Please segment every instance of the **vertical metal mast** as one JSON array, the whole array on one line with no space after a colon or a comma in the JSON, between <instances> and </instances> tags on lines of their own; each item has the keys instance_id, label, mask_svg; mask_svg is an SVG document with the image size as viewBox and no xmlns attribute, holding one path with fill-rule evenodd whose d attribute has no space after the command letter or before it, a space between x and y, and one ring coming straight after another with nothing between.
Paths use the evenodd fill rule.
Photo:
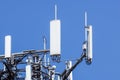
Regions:
<instances>
[{"instance_id":1,"label":"vertical metal mast","mask_svg":"<svg viewBox=\"0 0 120 80\"><path fill-rule=\"evenodd\" d=\"M87 25L88 27L87 22L87 12L85 12L85 41L87 41Z\"/></svg>"},{"instance_id":2,"label":"vertical metal mast","mask_svg":"<svg viewBox=\"0 0 120 80\"><path fill-rule=\"evenodd\" d=\"M57 5L55 3L55 20L57 20Z\"/></svg>"},{"instance_id":3,"label":"vertical metal mast","mask_svg":"<svg viewBox=\"0 0 120 80\"><path fill-rule=\"evenodd\" d=\"M47 41L46 43L46 37L44 35L43 39L44 45L44 50L46 50L46 45ZM47 63L46 59L47 61L46 54L45 52L44 55L44 64L46 67L46 61Z\"/></svg>"}]
</instances>

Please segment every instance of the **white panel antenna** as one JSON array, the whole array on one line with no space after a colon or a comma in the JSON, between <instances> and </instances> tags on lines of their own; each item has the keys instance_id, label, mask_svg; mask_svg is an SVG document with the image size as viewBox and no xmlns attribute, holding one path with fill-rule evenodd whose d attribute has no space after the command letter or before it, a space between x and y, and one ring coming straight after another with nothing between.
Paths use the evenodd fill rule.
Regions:
<instances>
[{"instance_id":1,"label":"white panel antenna","mask_svg":"<svg viewBox=\"0 0 120 80\"><path fill-rule=\"evenodd\" d=\"M85 41L83 45L83 50L87 51L86 52L87 59L87 63L91 63L92 61L92 52L93 54L92 49L92 26L90 24L88 27L87 20L87 12L85 12Z\"/></svg>"},{"instance_id":2,"label":"white panel antenna","mask_svg":"<svg viewBox=\"0 0 120 80\"><path fill-rule=\"evenodd\" d=\"M31 68L31 64L27 64L29 65L26 65L26 76L25 80L33 80L31 79L32 73Z\"/></svg>"},{"instance_id":3,"label":"white panel antenna","mask_svg":"<svg viewBox=\"0 0 120 80\"><path fill-rule=\"evenodd\" d=\"M12 36L8 35L6 36L5 37L5 58L10 58L11 56L11 37Z\"/></svg>"},{"instance_id":4,"label":"white panel antenna","mask_svg":"<svg viewBox=\"0 0 120 80\"><path fill-rule=\"evenodd\" d=\"M26 69L26 76L25 80L32 80L32 70L31 63L33 62L31 56L28 56L28 59L25 61L27 62Z\"/></svg>"},{"instance_id":5,"label":"white panel antenna","mask_svg":"<svg viewBox=\"0 0 120 80\"><path fill-rule=\"evenodd\" d=\"M93 44L92 46L92 26L90 26L92 25L88 26L87 33L88 34L87 39L88 43L87 41L87 47L88 47L87 52L87 56L88 58L87 59L89 60L87 61L91 63L92 61L92 55L93 57L92 52L93 54L92 48Z\"/></svg>"},{"instance_id":6,"label":"white panel antenna","mask_svg":"<svg viewBox=\"0 0 120 80\"><path fill-rule=\"evenodd\" d=\"M50 55L52 56L56 56L61 54L61 21L57 19L57 7L55 4L55 20L50 21Z\"/></svg>"}]
</instances>

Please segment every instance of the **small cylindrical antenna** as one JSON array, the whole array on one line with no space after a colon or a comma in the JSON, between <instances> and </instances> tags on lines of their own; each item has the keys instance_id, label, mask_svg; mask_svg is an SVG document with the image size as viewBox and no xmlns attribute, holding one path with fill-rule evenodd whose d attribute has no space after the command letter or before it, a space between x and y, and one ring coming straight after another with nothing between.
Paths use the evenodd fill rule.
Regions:
<instances>
[{"instance_id":1,"label":"small cylindrical antenna","mask_svg":"<svg viewBox=\"0 0 120 80\"><path fill-rule=\"evenodd\" d=\"M55 20L57 20L57 5L55 3Z\"/></svg>"},{"instance_id":2,"label":"small cylindrical antenna","mask_svg":"<svg viewBox=\"0 0 120 80\"><path fill-rule=\"evenodd\" d=\"M46 49L46 38L47 37L43 36L44 48L45 51Z\"/></svg>"}]
</instances>

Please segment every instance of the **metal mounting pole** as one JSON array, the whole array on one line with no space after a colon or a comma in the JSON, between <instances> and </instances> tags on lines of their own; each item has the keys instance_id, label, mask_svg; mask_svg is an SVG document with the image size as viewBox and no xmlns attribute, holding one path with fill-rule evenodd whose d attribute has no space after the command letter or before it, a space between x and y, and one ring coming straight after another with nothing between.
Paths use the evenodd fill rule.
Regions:
<instances>
[{"instance_id":1,"label":"metal mounting pole","mask_svg":"<svg viewBox=\"0 0 120 80\"><path fill-rule=\"evenodd\" d=\"M44 50L46 50L46 46L47 40L46 42L46 37L44 35L43 39L44 45ZM47 63L46 58L46 52L44 52L44 64L46 67L46 61Z\"/></svg>"}]
</instances>

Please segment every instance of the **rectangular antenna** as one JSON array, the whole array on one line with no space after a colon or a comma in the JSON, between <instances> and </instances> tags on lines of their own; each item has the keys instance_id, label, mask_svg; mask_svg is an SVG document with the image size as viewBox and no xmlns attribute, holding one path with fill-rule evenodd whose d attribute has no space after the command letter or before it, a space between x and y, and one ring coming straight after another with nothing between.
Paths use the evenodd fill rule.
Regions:
<instances>
[{"instance_id":1,"label":"rectangular antenna","mask_svg":"<svg viewBox=\"0 0 120 80\"><path fill-rule=\"evenodd\" d=\"M32 80L31 77L32 76L31 65L29 64L27 65L26 66L26 76L25 80Z\"/></svg>"},{"instance_id":2,"label":"rectangular antenna","mask_svg":"<svg viewBox=\"0 0 120 80\"><path fill-rule=\"evenodd\" d=\"M87 32L88 36L88 45L87 56L89 61L92 61L92 52L93 54L92 47L92 26L90 26L92 25L88 26Z\"/></svg>"},{"instance_id":3,"label":"rectangular antenna","mask_svg":"<svg viewBox=\"0 0 120 80\"><path fill-rule=\"evenodd\" d=\"M61 54L61 24L60 20L53 20L51 21L50 22L50 55L52 56L56 55L56 56Z\"/></svg>"},{"instance_id":4,"label":"rectangular antenna","mask_svg":"<svg viewBox=\"0 0 120 80\"><path fill-rule=\"evenodd\" d=\"M5 58L10 58L11 56L11 36L9 35L7 36L5 36Z\"/></svg>"}]
</instances>

